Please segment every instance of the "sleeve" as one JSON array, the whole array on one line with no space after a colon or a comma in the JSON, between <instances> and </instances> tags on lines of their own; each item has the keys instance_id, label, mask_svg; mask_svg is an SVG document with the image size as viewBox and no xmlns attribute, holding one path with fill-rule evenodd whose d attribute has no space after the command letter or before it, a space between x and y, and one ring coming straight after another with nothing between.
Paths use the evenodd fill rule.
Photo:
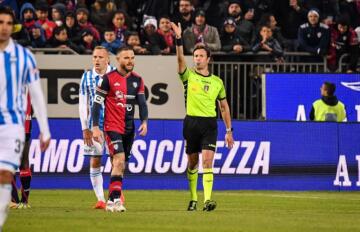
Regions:
<instances>
[{"instance_id":1,"label":"sleeve","mask_svg":"<svg viewBox=\"0 0 360 232\"><path fill-rule=\"evenodd\" d=\"M27 68L26 73L26 83L31 83L40 79L39 71L37 67L36 61L33 55L30 51L26 49L26 50L23 51L26 53L27 60L26 58L26 64Z\"/></svg>"},{"instance_id":2,"label":"sleeve","mask_svg":"<svg viewBox=\"0 0 360 232\"><path fill-rule=\"evenodd\" d=\"M109 80L107 75L104 75L102 79L99 80L94 99L94 102L92 110L93 126L99 126L99 122L100 114L101 107L104 102L109 90L110 90Z\"/></svg>"},{"instance_id":3,"label":"sleeve","mask_svg":"<svg viewBox=\"0 0 360 232\"><path fill-rule=\"evenodd\" d=\"M79 103L79 115L81 123L82 130L88 129L88 92L86 84L87 72L85 72L82 76L80 84Z\"/></svg>"},{"instance_id":4,"label":"sleeve","mask_svg":"<svg viewBox=\"0 0 360 232\"><path fill-rule=\"evenodd\" d=\"M222 100L226 99L226 93L224 85L222 81L221 82L221 88L218 95L217 99L221 101Z\"/></svg>"},{"instance_id":5,"label":"sleeve","mask_svg":"<svg viewBox=\"0 0 360 232\"><path fill-rule=\"evenodd\" d=\"M190 75L190 73L191 71L186 67L185 71L183 73L179 73L179 76L182 82L184 82L188 80Z\"/></svg>"},{"instance_id":6,"label":"sleeve","mask_svg":"<svg viewBox=\"0 0 360 232\"><path fill-rule=\"evenodd\" d=\"M41 87L40 81L38 78L37 80L30 83L29 86L29 91L33 108L40 128L40 133L41 131L44 140L48 140L51 136L48 123L47 116L47 108L44 99L43 93Z\"/></svg>"},{"instance_id":7,"label":"sleeve","mask_svg":"<svg viewBox=\"0 0 360 232\"><path fill-rule=\"evenodd\" d=\"M213 36L212 34L213 42L212 40L209 44L208 42L207 45L212 51L219 51L221 48L221 43L220 38L218 32L216 28L212 28L212 30Z\"/></svg>"},{"instance_id":8,"label":"sleeve","mask_svg":"<svg viewBox=\"0 0 360 232\"><path fill-rule=\"evenodd\" d=\"M144 83L142 79L140 79L140 84L137 95L137 100L139 107L139 112L140 120L143 121L147 120L148 118L148 110L146 102L146 100L144 92Z\"/></svg>"},{"instance_id":9,"label":"sleeve","mask_svg":"<svg viewBox=\"0 0 360 232\"><path fill-rule=\"evenodd\" d=\"M326 55L329 48L330 42L330 31L331 30L323 28L325 29L322 29L323 33L323 35L321 39L319 44L319 48L320 50L318 52L319 55Z\"/></svg>"}]
</instances>

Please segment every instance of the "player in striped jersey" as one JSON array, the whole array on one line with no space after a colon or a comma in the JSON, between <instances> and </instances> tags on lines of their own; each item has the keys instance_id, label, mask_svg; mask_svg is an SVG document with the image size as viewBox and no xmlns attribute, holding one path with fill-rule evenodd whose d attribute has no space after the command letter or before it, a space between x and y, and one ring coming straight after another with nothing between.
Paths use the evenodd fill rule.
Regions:
<instances>
[{"instance_id":1,"label":"player in striped jersey","mask_svg":"<svg viewBox=\"0 0 360 232\"><path fill-rule=\"evenodd\" d=\"M83 134L84 144L84 154L90 156L90 177L94 192L97 198L97 202L94 208L99 209L105 209L106 206L105 201L103 187L103 179L101 171L101 156L103 155L104 145L97 142L92 139L92 124L91 111L93 104L97 84L103 75L111 71L116 68L109 65L110 60L108 50L104 47L98 46L94 48L92 60L93 68L85 72L82 77L80 86L79 103L79 112ZM103 121L103 117L101 117L101 126ZM101 115L104 115L103 109Z\"/></svg>"},{"instance_id":2,"label":"player in striped jersey","mask_svg":"<svg viewBox=\"0 0 360 232\"><path fill-rule=\"evenodd\" d=\"M42 151L46 150L49 144L51 135L49 129L47 118L46 106L41 88L39 74L34 57L31 52L20 45L16 44L11 38L11 34L14 28L15 17L10 8L0 7L0 104L0 198L0 232L7 216L7 208L11 198L11 183L13 176L19 165L25 137L24 124L25 119L26 99L25 88L28 86L34 110L40 129L40 147Z\"/></svg>"}]
</instances>

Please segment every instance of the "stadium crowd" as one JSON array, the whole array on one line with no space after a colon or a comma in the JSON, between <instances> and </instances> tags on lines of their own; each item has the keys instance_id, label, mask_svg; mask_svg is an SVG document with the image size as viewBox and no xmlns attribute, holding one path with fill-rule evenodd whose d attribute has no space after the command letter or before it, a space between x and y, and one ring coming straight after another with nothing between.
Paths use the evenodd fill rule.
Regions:
<instances>
[{"instance_id":1,"label":"stadium crowd","mask_svg":"<svg viewBox=\"0 0 360 232\"><path fill-rule=\"evenodd\" d=\"M360 35L360 0L354 0L190 0L62 0L47 0L17 1L3 0L0 5L9 5L17 16L18 22L13 38L23 45L35 48L70 48L80 54L90 54L95 46L102 45L114 54L117 48L125 44L131 46L137 54L163 55L175 53L174 33L171 29L170 22L181 23L183 34L185 53L191 53L196 43L205 43L212 51L236 54L264 51L270 52L272 61L283 62L284 51L305 51L320 57L327 57L329 70L335 70L340 56L346 53L350 54L348 71L355 71L358 59Z\"/></svg>"}]
</instances>

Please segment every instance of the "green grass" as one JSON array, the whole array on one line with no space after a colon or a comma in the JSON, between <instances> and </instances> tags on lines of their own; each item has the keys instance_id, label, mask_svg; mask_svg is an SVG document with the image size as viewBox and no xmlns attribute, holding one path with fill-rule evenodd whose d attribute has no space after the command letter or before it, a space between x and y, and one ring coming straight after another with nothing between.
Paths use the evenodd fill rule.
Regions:
<instances>
[{"instance_id":1,"label":"green grass","mask_svg":"<svg viewBox=\"0 0 360 232\"><path fill-rule=\"evenodd\" d=\"M31 209L10 210L9 216L4 228L5 232L35 231L52 232L94 231L98 232L107 231L129 232L140 231L153 232L168 231L172 232L179 231L205 232L214 231L224 231L228 232L239 231L253 232L258 231L290 232L299 231L303 232L314 231L318 232L341 231L360 231L360 192L286 192L264 191L218 191L214 193L214 198L218 203L218 208L212 212L203 212L201 203L197 212L185 212L188 202L188 193L184 191L126 191L126 206L128 211L124 213L110 213L103 211L90 209L95 202L93 191L73 190L35 190L31 192Z\"/></svg>"}]
</instances>

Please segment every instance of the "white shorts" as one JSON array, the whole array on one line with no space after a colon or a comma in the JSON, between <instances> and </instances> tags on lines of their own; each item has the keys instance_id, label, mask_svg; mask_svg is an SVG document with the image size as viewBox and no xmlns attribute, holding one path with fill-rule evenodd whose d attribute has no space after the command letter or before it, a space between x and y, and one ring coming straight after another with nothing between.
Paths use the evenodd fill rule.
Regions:
<instances>
[{"instance_id":1,"label":"white shorts","mask_svg":"<svg viewBox=\"0 0 360 232\"><path fill-rule=\"evenodd\" d=\"M93 145L91 146L89 146L85 144L84 145L83 150L84 148L84 155L87 156L102 156L104 153L104 148L107 155L109 153L106 145L103 145L106 143L101 144L97 142L93 139Z\"/></svg>"},{"instance_id":2,"label":"white shorts","mask_svg":"<svg viewBox=\"0 0 360 232\"><path fill-rule=\"evenodd\" d=\"M0 125L0 170L6 170L15 173L19 166L22 153L24 147L25 133L24 127L21 125L11 124L9 125Z\"/></svg>"}]
</instances>

